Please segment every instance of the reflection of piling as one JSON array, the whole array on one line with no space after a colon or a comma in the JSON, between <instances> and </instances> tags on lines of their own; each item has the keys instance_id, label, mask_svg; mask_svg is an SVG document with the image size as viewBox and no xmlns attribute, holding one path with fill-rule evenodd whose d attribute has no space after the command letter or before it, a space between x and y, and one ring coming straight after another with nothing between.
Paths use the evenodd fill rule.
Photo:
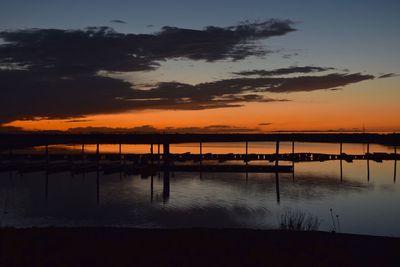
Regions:
<instances>
[{"instance_id":1,"label":"reflection of piling","mask_svg":"<svg viewBox=\"0 0 400 267\"><path fill-rule=\"evenodd\" d=\"M163 183L163 200L164 202L168 201L170 193L170 182L169 171L164 170Z\"/></svg>"},{"instance_id":2,"label":"reflection of piling","mask_svg":"<svg viewBox=\"0 0 400 267\"><path fill-rule=\"evenodd\" d=\"M153 192L154 194L153 187L153 180L154 178L152 174L151 176L150 189L150 193L151 197L150 195L151 201L152 203L153 201Z\"/></svg>"},{"instance_id":3,"label":"reflection of piling","mask_svg":"<svg viewBox=\"0 0 400 267\"><path fill-rule=\"evenodd\" d=\"M277 202L279 205L280 201L280 196L279 179L279 173L277 172L275 172L276 191ZM279 164L279 141L276 141L276 151L275 155L276 157L275 164L276 168Z\"/></svg>"},{"instance_id":4,"label":"reflection of piling","mask_svg":"<svg viewBox=\"0 0 400 267\"><path fill-rule=\"evenodd\" d=\"M343 166L342 159L343 149L343 145L344 144L340 143L340 180L343 181Z\"/></svg>"},{"instance_id":5,"label":"reflection of piling","mask_svg":"<svg viewBox=\"0 0 400 267\"><path fill-rule=\"evenodd\" d=\"M395 157L394 162L394 184L396 181L396 176L397 160L397 149L395 145L394 150L394 159Z\"/></svg>"},{"instance_id":6,"label":"reflection of piling","mask_svg":"<svg viewBox=\"0 0 400 267\"><path fill-rule=\"evenodd\" d=\"M249 162L248 155L248 141L246 141L245 144L245 156L246 172L246 181L248 181L248 160Z\"/></svg>"},{"instance_id":7,"label":"reflection of piling","mask_svg":"<svg viewBox=\"0 0 400 267\"><path fill-rule=\"evenodd\" d=\"M45 198L46 202L48 198L48 189L49 175L48 171L46 171L45 178Z\"/></svg>"},{"instance_id":8,"label":"reflection of piling","mask_svg":"<svg viewBox=\"0 0 400 267\"><path fill-rule=\"evenodd\" d=\"M48 184L49 168L49 155L48 146L46 143L45 147L46 163L45 180L45 199L47 202L48 196Z\"/></svg>"},{"instance_id":9,"label":"reflection of piling","mask_svg":"<svg viewBox=\"0 0 400 267\"><path fill-rule=\"evenodd\" d=\"M163 146L163 160L164 164L163 187L163 199L165 203L168 200L170 191L170 181L169 177L170 173L169 174L170 160L170 147L169 143L164 143Z\"/></svg>"},{"instance_id":10,"label":"reflection of piling","mask_svg":"<svg viewBox=\"0 0 400 267\"><path fill-rule=\"evenodd\" d=\"M294 161L295 161L294 157L295 149L295 143L296 142L292 141L292 178L294 182L295 178L295 173L294 168L295 168L294 164L295 165Z\"/></svg>"},{"instance_id":11,"label":"reflection of piling","mask_svg":"<svg viewBox=\"0 0 400 267\"><path fill-rule=\"evenodd\" d=\"M370 180L370 170L369 155L370 151L369 150L369 142L367 145L367 155L366 153L367 159L367 179L369 183Z\"/></svg>"},{"instance_id":12,"label":"reflection of piling","mask_svg":"<svg viewBox=\"0 0 400 267\"><path fill-rule=\"evenodd\" d=\"M99 204L99 199L100 195L99 188L99 178L100 174L99 165L100 157L99 144L96 144L96 192L97 204Z\"/></svg>"},{"instance_id":13,"label":"reflection of piling","mask_svg":"<svg viewBox=\"0 0 400 267\"><path fill-rule=\"evenodd\" d=\"M277 203L279 204L280 202L280 195L279 180L279 174L277 171L275 174L276 190Z\"/></svg>"},{"instance_id":14,"label":"reflection of piling","mask_svg":"<svg viewBox=\"0 0 400 267\"><path fill-rule=\"evenodd\" d=\"M202 165L203 155L202 146L202 142L199 142L199 163L201 167ZM200 167L200 171L199 175L201 181L202 178L202 170Z\"/></svg>"},{"instance_id":15,"label":"reflection of piling","mask_svg":"<svg viewBox=\"0 0 400 267\"><path fill-rule=\"evenodd\" d=\"M99 167L97 164L96 179L96 194L97 204L99 204L100 195L99 188L100 187L99 182L99 175L100 175L99 171Z\"/></svg>"}]
</instances>

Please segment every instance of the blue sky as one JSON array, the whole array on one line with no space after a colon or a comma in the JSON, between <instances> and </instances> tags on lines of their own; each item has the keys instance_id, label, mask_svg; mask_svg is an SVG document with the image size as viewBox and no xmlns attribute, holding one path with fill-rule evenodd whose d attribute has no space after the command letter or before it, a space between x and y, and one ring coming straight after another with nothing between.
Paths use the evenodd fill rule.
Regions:
<instances>
[{"instance_id":1,"label":"blue sky","mask_svg":"<svg viewBox=\"0 0 400 267\"><path fill-rule=\"evenodd\" d=\"M143 33L156 31L166 25L187 28L201 29L205 26L211 25L218 26L229 26L245 20L263 20L271 18L290 19L298 23L296 26L299 31L280 38L272 39L269 43L286 48L301 49L318 64L322 61L330 60L336 65L345 65L349 68L363 66L366 70L387 72L394 68L399 68L399 55L397 51L400 46L400 36L398 32L400 25L400 2L395 0L373 1L369 0L335 1L318 1L314 0L298 1L207 1L160 1L62 1L58 0L46 1L26 1L15 0L11 1L0 1L0 29L18 29L35 27L40 28L60 28L75 29L90 26L110 26L121 32ZM125 20L126 24L109 23L114 19ZM337 58L342 62L347 57L346 64L339 64ZM374 70L370 65L374 63Z\"/></svg>"}]
</instances>

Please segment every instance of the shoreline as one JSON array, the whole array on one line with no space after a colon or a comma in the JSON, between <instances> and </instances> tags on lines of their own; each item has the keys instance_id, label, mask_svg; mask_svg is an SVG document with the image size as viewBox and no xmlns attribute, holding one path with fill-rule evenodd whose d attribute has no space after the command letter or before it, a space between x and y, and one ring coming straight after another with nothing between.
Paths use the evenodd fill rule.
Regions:
<instances>
[{"instance_id":1,"label":"shoreline","mask_svg":"<svg viewBox=\"0 0 400 267\"><path fill-rule=\"evenodd\" d=\"M189 228L185 229L151 229L96 227L83 227L71 228L49 227L47 228L0 228L0 266L184 266L264 266L269 264L284 266L366 266L370 265L399 266L400 237L390 237L332 233L315 231L303 232L276 230L228 229Z\"/></svg>"}]
</instances>

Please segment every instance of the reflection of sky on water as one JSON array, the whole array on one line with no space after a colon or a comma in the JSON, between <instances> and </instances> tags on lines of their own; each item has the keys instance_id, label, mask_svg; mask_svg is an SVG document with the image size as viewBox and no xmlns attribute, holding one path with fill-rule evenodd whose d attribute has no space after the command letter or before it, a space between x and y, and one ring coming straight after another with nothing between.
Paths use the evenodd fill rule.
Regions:
<instances>
[{"instance_id":1,"label":"reflection of sky on water","mask_svg":"<svg viewBox=\"0 0 400 267\"><path fill-rule=\"evenodd\" d=\"M332 143L311 143L295 142L295 153L305 153L312 152L317 153L336 154L340 154L340 144ZM203 153L208 153L221 154L232 153L245 154L245 142L240 143L202 143L202 149ZM275 153L276 149L276 145L275 142L248 142L248 153L269 154ZM200 150L199 143L187 143L183 144L171 144L170 149L170 153L184 153L189 152L194 154L198 154ZM68 153L81 153L82 149L82 144L77 144L75 145L52 145L48 148L50 153L58 153L68 151ZM132 144L122 144L121 149L122 153L150 153L150 145ZM352 154L363 154L367 152L367 145L363 144L343 144L343 153ZM379 152L393 153L395 148L386 146L375 144L370 144L370 153ZM111 144L103 144L99 146L100 153L119 153L119 145ZM292 153L292 142L280 142L280 153ZM96 153L96 145L86 144L84 147L84 151L88 153ZM36 147L35 149L37 153L45 152L45 148L43 147ZM153 153L158 153L158 148L157 144L153 144ZM23 152L27 150L17 150L13 153ZM160 153L164 152L161 144L160 149Z\"/></svg>"},{"instance_id":2,"label":"reflection of sky on water","mask_svg":"<svg viewBox=\"0 0 400 267\"><path fill-rule=\"evenodd\" d=\"M381 163L370 161L370 176L368 182L367 161L356 160L352 163L343 162L343 177L340 181L340 161L296 163L294 179L292 174L279 174L280 201L278 204L275 178L275 174L263 174L249 173L247 181L245 173L203 173L200 178L200 173L176 173L170 175L170 196L168 200L163 200L163 177L153 177L153 202L151 198L151 178L143 179L139 176L100 175L99 180L99 203L97 203L96 172L72 176L68 173L51 174L48 179L48 193L46 201L46 178L44 173L16 174L0 173L0 192L1 224L23 227L53 225L82 226L104 225L142 227L233 227L266 228L277 227L279 215L286 210L298 210L318 216L322 221L321 230L330 230L332 225L329 209L339 216L341 227L344 232L400 236L400 213L397 206L400 201L400 187L398 182L394 184L394 161L385 161ZM286 161L280 164L291 164Z\"/></svg>"}]
</instances>

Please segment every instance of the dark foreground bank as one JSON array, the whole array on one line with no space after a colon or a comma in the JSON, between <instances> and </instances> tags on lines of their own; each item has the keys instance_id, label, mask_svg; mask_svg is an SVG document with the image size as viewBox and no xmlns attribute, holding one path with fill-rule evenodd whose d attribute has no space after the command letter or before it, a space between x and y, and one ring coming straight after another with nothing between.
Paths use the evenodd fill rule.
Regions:
<instances>
[{"instance_id":1,"label":"dark foreground bank","mask_svg":"<svg viewBox=\"0 0 400 267\"><path fill-rule=\"evenodd\" d=\"M38 229L0 229L0 266L268 266L400 266L400 238L395 238L326 233L322 232L297 232L225 229L144 230L120 228L40 228Z\"/></svg>"}]
</instances>

